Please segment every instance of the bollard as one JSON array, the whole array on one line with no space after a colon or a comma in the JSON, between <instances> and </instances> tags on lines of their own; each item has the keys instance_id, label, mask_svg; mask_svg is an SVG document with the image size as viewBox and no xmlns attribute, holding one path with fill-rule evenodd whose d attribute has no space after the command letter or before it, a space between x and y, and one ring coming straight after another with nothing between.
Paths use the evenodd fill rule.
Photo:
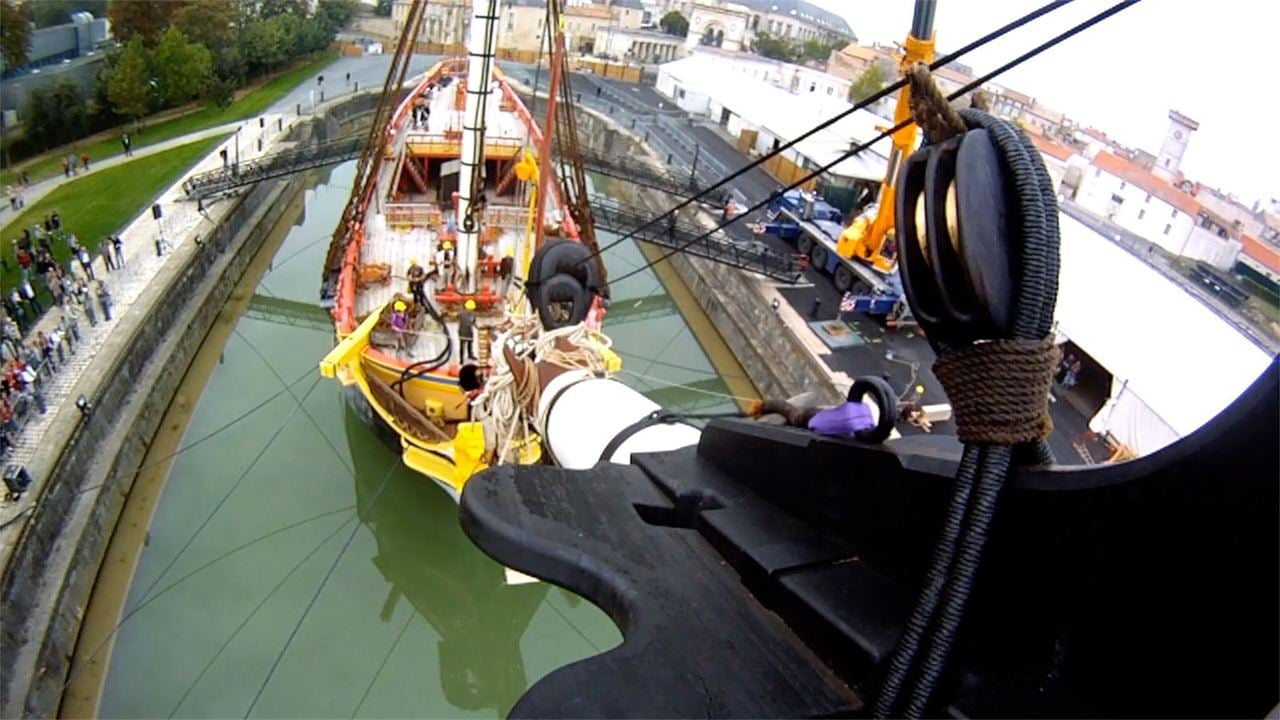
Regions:
<instances>
[{"instance_id":1,"label":"bollard","mask_svg":"<svg viewBox=\"0 0 1280 720\"><path fill-rule=\"evenodd\" d=\"M320 93L320 102L324 102L325 98L325 94L323 90L321 90Z\"/></svg>"},{"instance_id":2,"label":"bollard","mask_svg":"<svg viewBox=\"0 0 1280 720\"><path fill-rule=\"evenodd\" d=\"M608 110L608 114L612 115L614 112L614 107L611 103Z\"/></svg>"},{"instance_id":3,"label":"bollard","mask_svg":"<svg viewBox=\"0 0 1280 720\"><path fill-rule=\"evenodd\" d=\"M283 120L282 118L278 118L277 123L278 131L282 131L283 129Z\"/></svg>"},{"instance_id":4,"label":"bollard","mask_svg":"<svg viewBox=\"0 0 1280 720\"><path fill-rule=\"evenodd\" d=\"M301 103L297 103L296 108L296 112L298 116L301 116Z\"/></svg>"},{"instance_id":5,"label":"bollard","mask_svg":"<svg viewBox=\"0 0 1280 720\"><path fill-rule=\"evenodd\" d=\"M667 156L667 163L668 165L672 164L673 160L673 155L669 153Z\"/></svg>"},{"instance_id":6,"label":"bollard","mask_svg":"<svg viewBox=\"0 0 1280 720\"><path fill-rule=\"evenodd\" d=\"M632 117L630 125L630 129L634 130L636 125L636 118Z\"/></svg>"},{"instance_id":7,"label":"bollard","mask_svg":"<svg viewBox=\"0 0 1280 720\"><path fill-rule=\"evenodd\" d=\"M813 305L811 311L811 318L817 319L819 315L822 302L821 297L815 297Z\"/></svg>"},{"instance_id":8,"label":"bollard","mask_svg":"<svg viewBox=\"0 0 1280 720\"><path fill-rule=\"evenodd\" d=\"M354 88L353 93L358 93L359 91L359 85L358 80L355 84L354 82Z\"/></svg>"},{"instance_id":9,"label":"bollard","mask_svg":"<svg viewBox=\"0 0 1280 720\"><path fill-rule=\"evenodd\" d=\"M643 138L643 142L647 144L649 141L649 132L647 129L644 133Z\"/></svg>"},{"instance_id":10,"label":"bollard","mask_svg":"<svg viewBox=\"0 0 1280 720\"><path fill-rule=\"evenodd\" d=\"M580 103L581 99L581 93L579 92L580 93L575 93L575 103Z\"/></svg>"},{"instance_id":11,"label":"bollard","mask_svg":"<svg viewBox=\"0 0 1280 720\"><path fill-rule=\"evenodd\" d=\"M265 117L260 117L259 120L259 125L260 129L266 128L265 127Z\"/></svg>"},{"instance_id":12,"label":"bollard","mask_svg":"<svg viewBox=\"0 0 1280 720\"><path fill-rule=\"evenodd\" d=\"M257 143L258 151L261 153L263 149L263 140L261 136L257 139Z\"/></svg>"},{"instance_id":13,"label":"bollard","mask_svg":"<svg viewBox=\"0 0 1280 720\"><path fill-rule=\"evenodd\" d=\"M596 88L596 97L600 97L601 95L602 88L598 85Z\"/></svg>"}]
</instances>

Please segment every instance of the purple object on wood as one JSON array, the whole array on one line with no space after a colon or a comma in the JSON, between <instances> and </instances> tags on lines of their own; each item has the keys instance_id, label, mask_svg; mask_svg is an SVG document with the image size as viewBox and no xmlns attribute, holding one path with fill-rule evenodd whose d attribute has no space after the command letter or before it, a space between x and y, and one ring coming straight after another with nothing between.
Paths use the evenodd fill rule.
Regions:
<instances>
[{"instance_id":1,"label":"purple object on wood","mask_svg":"<svg viewBox=\"0 0 1280 720\"><path fill-rule=\"evenodd\" d=\"M829 436L851 437L859 432L873 428L875 424L869 407L859 402L845 402L838 406L817 412L809 421L808 428L816 433Z\"/></svg>"}]
</instances>

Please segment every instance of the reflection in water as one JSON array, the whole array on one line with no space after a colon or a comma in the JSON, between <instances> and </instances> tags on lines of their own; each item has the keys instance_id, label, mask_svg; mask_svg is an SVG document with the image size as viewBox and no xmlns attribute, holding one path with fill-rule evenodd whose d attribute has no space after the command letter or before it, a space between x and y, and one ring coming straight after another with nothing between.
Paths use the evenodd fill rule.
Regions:
<instances>
[{"instance_id":1,"label":"reflection in water","mask_svg":"<svg viewBox=\"0 0 1280 720\"><path fill-rule=\"evenodd\" d=\"M242 717L250 707L253 717L504 717L527 687L558 667L618 645L621 634L601 610L545 583L507 586L503 569L473 546L459 528L456 504L432 482L403 467L395 447L384 442L332 384L316 385L316 363L333 345L332 327L316 303L316 278L355 171L349 162L308 193L305 216L291 229L225 345L207 349L221 356L199 396L163 488L131 581L125 613L137 608L116 634L99 708L100 717ZM658 279L648 271L616 284L612 336L628 370L623 377L667 406L686 409L732 407L722 382ZM638 267L645 262L634 243L624 243L605 255L611 267ZM301 378L287 394L282 384ZM259 411L247 412L275 394Z\"/></svg>"},{"instance_id":2,"label":"reflection in water","mask_svg":"<svg viewBox=\"0 0 1280 720\"><path fill-rule=\"evenodd\" d=\"M379 494L386 454L362 438L372 431L356 411L346 407L345 426L354 452L357 506L362 521L373 531L378 550L372 562L390 585L379 616L383 622L390 622L399 603L404 599L437 631L440 683L448 704L464 710L494 709L504 717L528 685L519 643L549 589L546 583L506 585L504 570L473 546L450 517L457 514L454 501L431 482L402 467L392 474ZM364 399L351 392L349 402L365 403Z\"/></svg>"}]
</instances>

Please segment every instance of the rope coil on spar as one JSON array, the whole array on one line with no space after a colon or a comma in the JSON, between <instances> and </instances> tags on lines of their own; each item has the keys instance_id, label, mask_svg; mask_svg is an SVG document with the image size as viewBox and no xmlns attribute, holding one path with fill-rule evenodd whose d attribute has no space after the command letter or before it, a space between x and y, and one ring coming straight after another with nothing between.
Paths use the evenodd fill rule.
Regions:
<instances>
[{"instance_id":1,"label":"rope coil on spar","mask_svg":"<svg viewBox=\"0 0 1280 720\"><path fill-rule=\"evenodd\" d=\"M1058 247L1057 207L1050 180L1033 144L1011 124L975 110L954 111L922 65L909 70L912 110L929 143L906 161L900 175L897 214L903 251L899 262L907 295L939 357L934 369L953 404L961 440L966 443L940 533L916 603L894 650L874 705L876 717L918 717L941 709L932 706L934 691L946 669L973 585L998 500L1018 448L1020 461L1051 462L1044 440L1051 430L1047 397L1058 354L1050 330L1057 291ZM985 269L1008 281L988 283ZM1008 223L990 221L1008 215ZM965 211L988 217L965 216Z\"/></svg>"},{"instance_id":2,"label":"rope coil on spar","mask_svg":"<svg viewBox=\"0 0 1280 720\"><path fill-rule=\"evenodd\" d=\"M491 356L494 369L481 391L472 402L475 417L484 424L486 435L495 439L493 445L499 462L515 461L519 448L524 446L530 438L530 429L536 425L529 411L537 409L541 391L537 363L548 363L567 370L582 370L598 375L610 375L608 355L612 354L610 338L587 328L584 324L544 331L536 315L514 319L512 327L498 337L492 346ZM504 349L510 349L516 361L524 368L518 380ZM570 349L563 348L562 344L570 345Z\"/></svg>"}]
</instances>

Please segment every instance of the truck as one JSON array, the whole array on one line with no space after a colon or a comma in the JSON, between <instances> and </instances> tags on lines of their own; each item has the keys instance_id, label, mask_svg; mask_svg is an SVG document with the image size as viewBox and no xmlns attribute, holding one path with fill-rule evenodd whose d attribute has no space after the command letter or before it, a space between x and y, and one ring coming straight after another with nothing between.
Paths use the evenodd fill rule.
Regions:
<instances>
[{"instance_id":1,"label":"truck","mask_svg":"<svg viewBox=\"0 0 1280 720\"><path fill-rule=\"evenodd\" d=\"M753 231L759 234L771 234L794 244L799 254L807 258L811 267L831 277L836 290L842 294L851 293L855 311L884 317L901 325L911 320L894 259L889 255L886 264L893 269L887 271L853 256L851 247L861 233L865 233L874 212L868 212L857 218L846 229L842 212L825 201L819 194L801 190L789 190L773 200L765 211L764 221L753 226ZM892 252L893 245L891 241L885 244L886 251Z\"/></svg>"}]
</instances>

